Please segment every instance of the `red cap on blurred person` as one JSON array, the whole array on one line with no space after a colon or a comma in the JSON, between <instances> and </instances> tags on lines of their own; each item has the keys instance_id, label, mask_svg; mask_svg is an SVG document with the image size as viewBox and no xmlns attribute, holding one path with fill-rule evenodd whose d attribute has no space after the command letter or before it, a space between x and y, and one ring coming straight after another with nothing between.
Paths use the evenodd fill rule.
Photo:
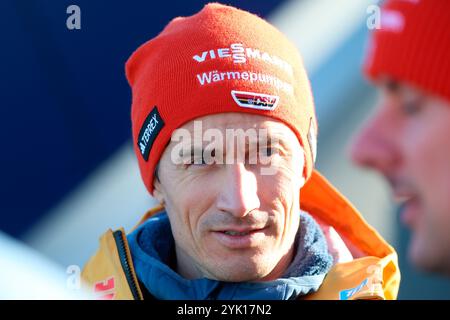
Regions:
<instances>
[{"instance_id":1,"label":"red cap on blurred person","mask_svg":"<svg viewBox=\"0 0 450 320\"><path fill-rule=\"evenodd\" d=\"M450 1L446 0L389 0L384 3L381 11L380 28L375 30L371 36L364 66L364 70L369 79L376 80L379 76L387 75L397 80L406 82L423 90L450 101Z\"/></svg>"}]
</instances>

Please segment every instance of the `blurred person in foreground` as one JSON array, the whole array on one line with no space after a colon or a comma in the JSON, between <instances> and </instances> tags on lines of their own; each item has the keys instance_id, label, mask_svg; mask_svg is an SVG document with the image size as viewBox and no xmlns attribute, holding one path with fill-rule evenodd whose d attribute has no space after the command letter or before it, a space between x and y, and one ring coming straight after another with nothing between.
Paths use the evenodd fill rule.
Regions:
<instances>
[{"instance_id":1,"label":"blurred person in foreground","mask_svg":"<svg viewBox=\"0 0 450 320\"><path fill-rule=\"evenodd\" d=\"M375 111L355 138L351 147L352 159L359 165L376 170L385 177L391 187L393 196L401 205L401 221L412 230L412 236L408 251L409 260L421 270L450 276L450 61L450 1L442 0L424 0L408 1L392 0L384 3L381 13L381 28L375 30L371 37L364 65L365 74L379 90L379 99Z\"/></svg>"},{"instance_id":2,"label":"blurred person in foreground","mask_svg":"<svg viewBox=\"0 0 450 320\"><path fill-rule=\"evenodd\" d=\"M395 251L363 219L353 206L314 169L317 126L310 84L297 49L275 28L257 16L235 8L218 4L208 4L196 15L173 19L158 36L139 47L126 63L126 75L133 94L131 115L134 147L144 184L161 205L148 212L134 230L126 236L123 229L108 231L101 237L99 250L89 261L83 271L83 278L102 298L121 299L265 299L277 300L300 299L394 299L397 295L400 277Z\"/></svg>"}]
</instances>

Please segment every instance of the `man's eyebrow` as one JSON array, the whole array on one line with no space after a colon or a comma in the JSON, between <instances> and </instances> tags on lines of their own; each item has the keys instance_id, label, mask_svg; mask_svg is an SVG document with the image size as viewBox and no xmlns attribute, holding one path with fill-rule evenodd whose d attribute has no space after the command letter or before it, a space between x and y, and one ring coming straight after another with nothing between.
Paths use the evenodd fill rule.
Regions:
<instances>
[{"instance_id":1,"label":"man's eyebrow","mask_svg":"<svg viewBox=\"0 0 450 320\"><path fill-rule=\"evenodd\" d=\"M286 151L291 149L285 138L285 136L281 133L271 133L266 137L268 138L260 139L259 139L258 143L265 143L268 145L273 146L277 146L277 145L281 147Z\"/></svg>"},{"instance_id":2,"label":"man's eyebrow","mask_svg":"<svg viewBox=\"0 0 450 320\"><path fill-rule=\"evenodd\" d=\"M393 79L387 79L386 81L382 83L382 85L387 91L392 93L396 93L400 91L400 84L397 80Z\"/></svg>"},{"instance_id":3,"label":"man's eyebrow","mask_svg":"<svg viewBox=\"0 0 450 320\"><path fill-rule=\"evenodd\" d=\"M283 134L279 133L270 133L265 136L258 135L257 139L253 139L245 138L245 145L247 148L249 144L255 142L257 143L256 147L273 146L280 146L285 151L291 149L286 141ZM198 146L194 144L186 145L181 148L178 156L182 158L188 156L192 156L197 154L202 156L206 151L215 150L222 150L226 153L227 146L224 151L224 145L212 145L212 148L210 149L211 145L209 144ZM235 138L233 145L235 146L239 143Z\"/></svg>"},{"instance_id":4,"label":"man's eyebrow","mask_svg":"<svg viewBox=\"0 0 450 320\"><path fill-rule=\"evenodd\" d=\"M193 157L197 154L195 152L202 157L203 157L204 153L204 148L202 147L199 148L197 147L187 145L182 147L179 151L179 152L175 153L176 157L176 161L178 165L189 164L190 164L194 161Z\"/></svg>"},{"instance_id":5,"label":"man's eyebrow","mask_svg":"<svg viewBox=\"0 0 450 320\"><path fill-rule=\"evenodd\" d=\"M200 154L201 155L205 152L205 148L202 146L200 147L191 145L190 147L188 146L184 146L184 147L180 149L180 153L177 155L182 158L187 156L191 156L196 154Z\"/></svg>"},{"instance_id":6,"label":"man's eyebrow","mask_svg":"<svg viewBox=\"0 0 450 320\"><path fill-rule=\"evenodd\" d=\"M215 156L218 149L220 150L223 148L216 146L211 147L213 148L209 148L208 145L202 146L186 146L180 150L180 154L178 154L179 158L184 159L188 157L192 158L193 157L198 155L199 156L203 157L203 155L207 152L208 152L213 156Z\"/></svg>"}]
</instances>

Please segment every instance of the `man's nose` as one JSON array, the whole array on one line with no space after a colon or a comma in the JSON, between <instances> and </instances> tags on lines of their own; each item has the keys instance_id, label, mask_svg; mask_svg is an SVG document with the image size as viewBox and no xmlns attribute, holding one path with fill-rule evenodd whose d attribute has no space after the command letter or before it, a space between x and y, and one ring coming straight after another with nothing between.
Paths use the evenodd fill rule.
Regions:
<instances>
[{"instance_id":1,"label":"man's nose","mask_svg":"<svg viewBox=\"0 0 450 320\"><path fill-rule=\"evenodd\" d=\"M244 163L238 163L234 164L227 164L225 178L219 196L217 205L219 210L225 211L232 214L236 217L244 217L253 210L260 208L260 203L258 195L258 189L257 178L254 172L251 171L246 168Z\"/></svg>"},{"instance_id":2,"label":"man's nose","mask_svg":"<svg viewBox=\"0 0 450 320\"><path fill-rule=\"evenodd\" d=\"M397 163L399 159L399 153L396 146L396 141L398 133L396 131L399 124L395 122L388 112L379 109L363 126L359 132L355 137L350 147L350 155L353 162L360 166L374 169L383 173L389 172Z\"/></svg>"}]
</instances>

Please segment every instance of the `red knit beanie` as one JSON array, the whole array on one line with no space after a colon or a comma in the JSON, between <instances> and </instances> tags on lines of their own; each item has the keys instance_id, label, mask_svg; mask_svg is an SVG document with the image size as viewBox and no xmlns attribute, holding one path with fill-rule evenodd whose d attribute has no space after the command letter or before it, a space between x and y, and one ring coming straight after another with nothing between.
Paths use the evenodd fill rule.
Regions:
<instances>
[{"instance_id":1,"label":"red knit beanie","mask_svg":"<svg viewBox=\"0 0 450 320\"><path fill-rule=\"evenodd\" d=\"M364 70L367 76L373 80L382 75L387 75L395 79L409 83L425 91L442 97L450 102L450 0L389 0L384 3L381 13L381 28L374 31L370 40L368 51L364 65Z\"/></svg>"},{"instance_id":2,"label":"red knit beanie","mask_svg":"<svg viewBox=\"0 0 450 320\"><path fill-rule=\"evenodd\" d=\"M189 121L205 115L232 112L239 112L264 115L278 120L290 127L297 136L305 152L305 164L304 177L309 178L313 168L316 149L315 142L317 126L310 84L300 56L295 46L273 26L255 15L232 7L214 3L206 5L199 13L189 17L179 17L172 20L159 35L140 46L132 55L126 63L126 75L132 90L132 108L131 113L134 150L137 156L142 178L149 192L153 193L153 180L155 167L171 137L173 131Z\"/></svg>"}]
</instances>

